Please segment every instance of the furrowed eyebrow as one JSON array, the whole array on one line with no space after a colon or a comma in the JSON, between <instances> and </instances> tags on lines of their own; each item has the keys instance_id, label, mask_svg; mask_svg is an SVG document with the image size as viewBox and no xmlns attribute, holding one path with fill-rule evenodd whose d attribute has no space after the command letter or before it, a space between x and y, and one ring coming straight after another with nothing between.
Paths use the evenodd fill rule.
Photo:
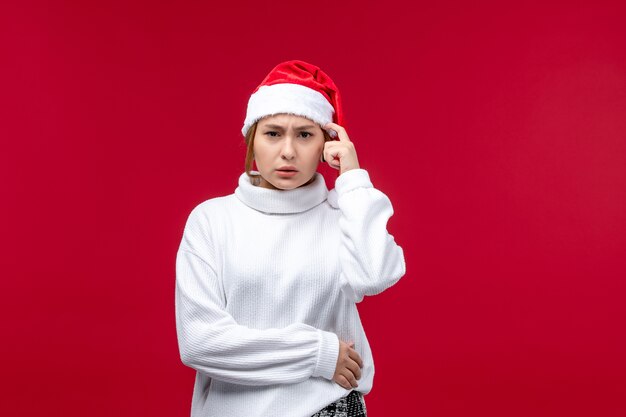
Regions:
<instances>
[{"instance_id":1,"label":"furrowed eyebrow","mask_svg":"<svg viewBox=\"0 0 626 417\"><path fill-rule=\"evenodd\" d=\"M284 129L282 126L278 125L270 124L266 125L262 127L272 129L279 130L283 131ZM303 126L295 127L294 130L299 131L311 129L313 129L316 127L313 125L305 125L307 126Z\"/></svg>"},{"instance_id":2,"label":"furrowed eyebrow","mask_svg":"<svg viewBox=\"0 0 626 417\"><path fill-rule=\"evenodd\" d=\"M262 127L265 128L266 128L278 130L284 130L282 126L278 125L268 124Z\"/></svg>"}]
</instances>

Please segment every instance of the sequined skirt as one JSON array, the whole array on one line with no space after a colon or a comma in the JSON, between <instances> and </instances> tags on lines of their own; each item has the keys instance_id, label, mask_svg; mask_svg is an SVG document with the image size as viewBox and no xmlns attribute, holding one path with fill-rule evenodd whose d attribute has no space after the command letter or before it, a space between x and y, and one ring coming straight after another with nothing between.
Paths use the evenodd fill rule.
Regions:
<instances>
[{"instance_id":1,"label":"sequined skirt","mask_svg":"<svg viewBox=\"0 0 626 417\"><path fill-rule=\"evenodd\" d=\"M343 397L327 406L313 415L312 417L366 417L367 415L365 403L362 393L355 391L351 391L347 396Z\"/></svg>"}]
</instances>

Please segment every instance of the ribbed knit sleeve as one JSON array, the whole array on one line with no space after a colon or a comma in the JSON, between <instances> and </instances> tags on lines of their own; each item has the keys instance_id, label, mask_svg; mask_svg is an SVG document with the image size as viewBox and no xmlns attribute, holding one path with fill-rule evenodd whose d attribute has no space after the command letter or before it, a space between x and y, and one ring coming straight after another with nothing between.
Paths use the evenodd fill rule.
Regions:
<instances>
[{"instance_id":1,"label":"ribbed knit sleeve","mask_svg":"<svg viewBox=\"0 0 626 417\"><path fill-rule=\"evenodd\" d=\"M208 224L195 210L189 217L176 259L176 279L175 302L177 335L181 359L184 364L213 378L242 385L264 385L297 383L312 377L322 377L330 380L333 376L339 351L339 339L334 333L323 331L303 323L295 323L283 328L255 329L238 324L225 308L226 303L221 280L228 277L220 277L216 270L212 240Z\"/></svg>"},{"instance_id":2,"label":"ribbed knit sleeve","mask_svg":"<svg viewBox=\"0 0 626 417\"><path fill-rule=\"evenodd\" d=\"M378 294L396 283L406 272L403 249L395 243L393 236L387 232L387 222L393 214L392 204L386 195L374 187L366 170L362 169L352 169L341 174L336 180L337 203L341 212L339 223L341 234L341 243L339 253L342 271L340 275L342 290L355 302L360 302L366 296Z\"/></svg>"}]
</instances>

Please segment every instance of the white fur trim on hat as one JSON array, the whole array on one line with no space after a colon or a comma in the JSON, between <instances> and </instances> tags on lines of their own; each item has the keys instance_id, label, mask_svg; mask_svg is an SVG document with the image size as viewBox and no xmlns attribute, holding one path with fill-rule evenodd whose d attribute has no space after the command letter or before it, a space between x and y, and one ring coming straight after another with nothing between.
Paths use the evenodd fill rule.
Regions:
<instances>
[{"instance_id":1,"label":"white fur trim on hat","mask_svg":"<svg viewBox=\"0 0 626 417\"><path fill-rule=\"evenodd\" d=\"M333 120L334 109L325 97L319 92L299 84L282 83L266 86L262 86L250 97L247 108L246 118L241 132L245 136L249 128L257 121L266 116L282 113L292 114L305 117L317 123L322 127ZM329 133L333 134L332 129Z\"/></svg>"}]
</instances>

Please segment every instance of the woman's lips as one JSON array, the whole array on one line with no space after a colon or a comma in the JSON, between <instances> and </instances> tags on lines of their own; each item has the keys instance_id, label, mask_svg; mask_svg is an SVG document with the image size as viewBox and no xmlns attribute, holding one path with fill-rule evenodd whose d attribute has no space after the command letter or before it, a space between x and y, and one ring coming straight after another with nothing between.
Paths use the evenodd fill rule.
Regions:
<instances>
[{"instance_id":1,"label":"woman's lips","mask_svg":"<svg viewBox=\"0 0 626 417\"><path fill-rule=\"evenodd\" d=\"M292 177L297 174L298 171L294 170L276 170L277 174L282 177Z\"/></svg>"}]
</instances>

